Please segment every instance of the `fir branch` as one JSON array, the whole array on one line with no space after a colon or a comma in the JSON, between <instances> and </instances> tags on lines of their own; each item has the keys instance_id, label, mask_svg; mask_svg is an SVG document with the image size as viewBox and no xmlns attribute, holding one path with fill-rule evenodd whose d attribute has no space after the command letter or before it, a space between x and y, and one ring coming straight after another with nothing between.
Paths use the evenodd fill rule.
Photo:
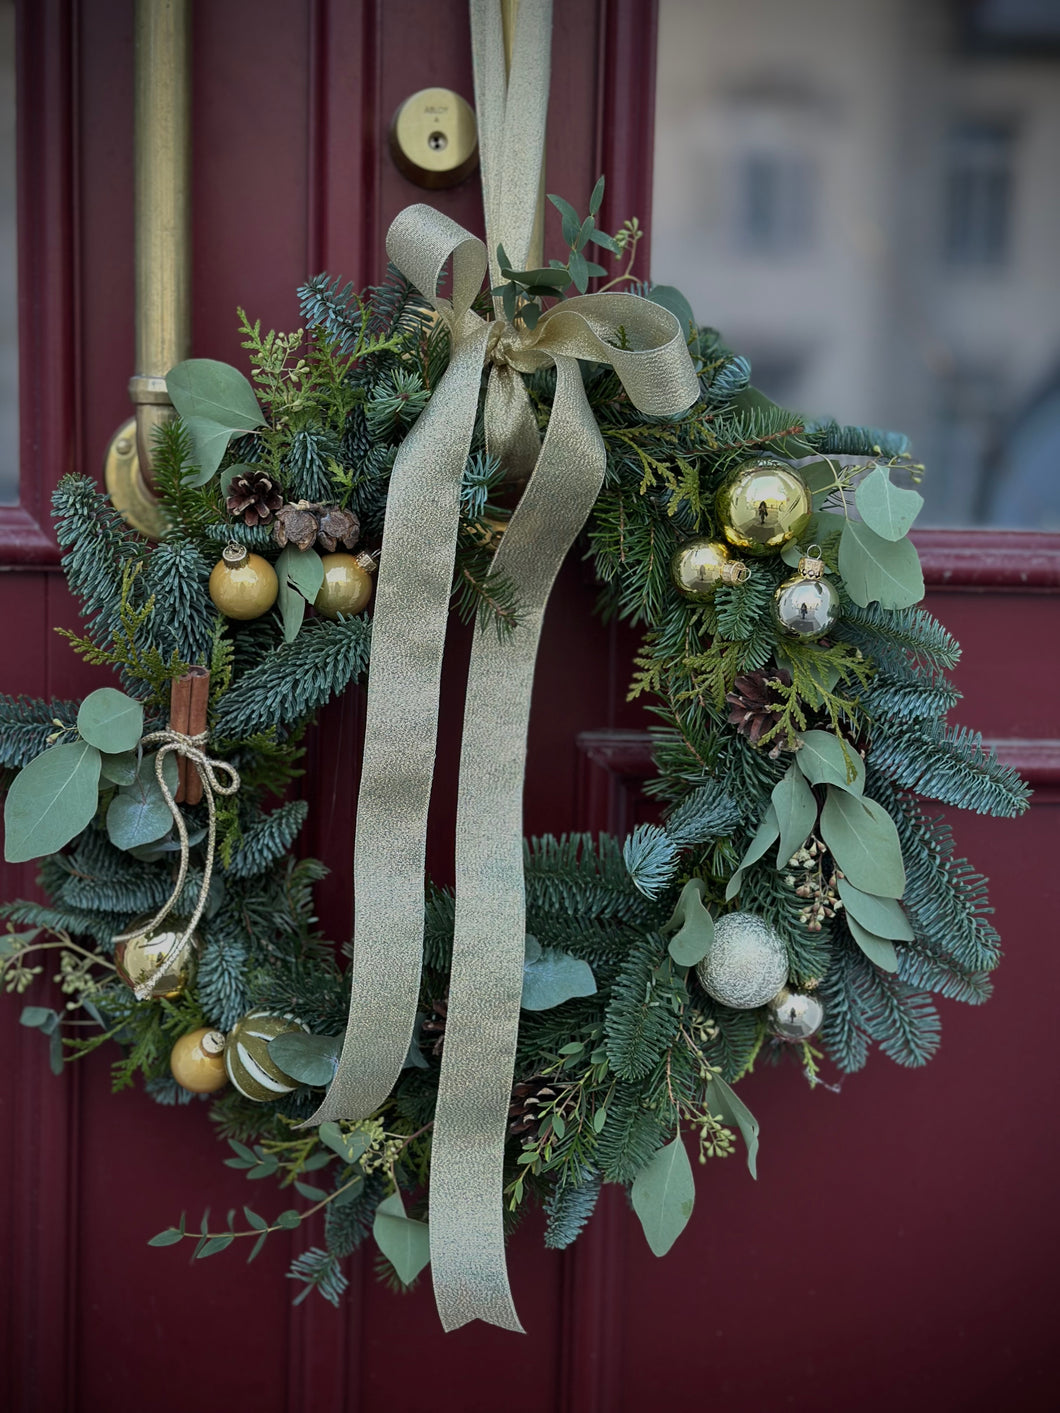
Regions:
<instances>
[{"instance_id":1,"label":"fir branch","mask_svg":"<svg viewBox=\"0 0 1060 1413\"><path fill-rule=\"evenodd\" d=\"M306 624L294 642L277 647L264 662L242 675L216 706L215 727L220 736L236 739L250 735L264 722L279 727L292 726L313 714L367 669L371 629L370 620L362 616L332 622L316 618Z\"/></svg>"},{"instance_id":2,"label":"fir branch","mask_svg":"<svg viewBox=\"0 0 1060 1413\"><path fill-rule=\"evenodd\" d=\"M1015 769L999 762L994 751L984 746L980 734L936 720L918 723L915 729L893 729L874 735L871 756L873 766L899 787L947 804L997 817L1015 817L1026 811L1031 791Z\"/></svg>"}]
</instances>

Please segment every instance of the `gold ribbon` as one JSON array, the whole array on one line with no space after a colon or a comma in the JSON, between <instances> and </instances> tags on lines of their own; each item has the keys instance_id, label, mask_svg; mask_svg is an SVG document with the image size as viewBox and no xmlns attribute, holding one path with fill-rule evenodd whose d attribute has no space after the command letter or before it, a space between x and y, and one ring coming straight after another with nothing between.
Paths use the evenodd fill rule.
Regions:
<instances>
[{"instance_id":1,"label":"gold ribbon","mask_svg":"<svg viewBox=\"0 0 1060 1413\"><path fill-rule=\"evenodd\" d=\"M170 729L147 734L141 739L141 746L158 745L154 764L157 781L176 826L180 842L180 859L177 876L169 898L149 921L114 937L115 943L140 935L157 927L174 908L184 887L189 867L190 845L185 821L164 776L164 764L167 756L174 754L182 756L194 766L201 780L208 811L208 827L202 880L195 908L181 933L159 962L157 968L134 988L135 999L143 1001L151 995L152 987L159 972L177 965L187 949L207 904L215 859L216 835L215 795L230 796L240 790L240 778L235 768L225 761L209 758L205 752L208 736L206 732L192 736ZM218 774L227 775L228 783L222 785Z\"/></svg>"},{"instance_id":2,"label":"gold ribbon","mask_svg":"<svg viewBox=\"0 0 1060 1413\"><path fill-rule=\"evenodd\" d=\"M476 633L467 688L457 816L456 921L447 1028L433 1135L430 1205L431 1262L437 1305L447 1331L476 1318L520 1331L508 1284L503 1242L503 1153L521 1001L525 936L522 860L522 792L533 669L543 614L553 582L601 487L607 455L586 398L577 359L612 365L635 406L649 415L679 415L697 399L698 384L679 322L661 307L626 293L576 297L545 312L534 330L506 323L497 299L492 323L470 309L489 265L498 284L495 249L501 242L516 269L525 265L533 228L543 148L551 26L551 0L521 0L509 81L506 85L498 0L470 0L477 104L488 247L450 219L422 204L398 215L386 238L389 257L433 306L451 333L451 364L398 452L389 488L375 609L362 780L358 803L354 867L356 913L350 1020L335 1080L311 1121L364 1118L384 1103L400 1072L413 1033L422 959L426 819L435 757L439 682L459 515L460 482L472 439L484 359L489 365L485 418L487 448L510 468L531 473L491 569L509 576L518 592L520 623L508 639ZM522 376L552 363L557 389L543 445ZM442 269L452 260L451 300L436 295Z\"/></svg>"}]
</instances>

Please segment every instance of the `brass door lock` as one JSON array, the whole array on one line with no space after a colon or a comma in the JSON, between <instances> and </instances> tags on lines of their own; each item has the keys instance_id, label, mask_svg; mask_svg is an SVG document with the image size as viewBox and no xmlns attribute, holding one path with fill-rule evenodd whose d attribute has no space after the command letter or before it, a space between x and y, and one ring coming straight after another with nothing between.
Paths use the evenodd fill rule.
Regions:
<instances>
[{"instance_id":1,"label":"brass door lock","mask_svg":"<svg viewBox=\"0 0 1060 1413\"><path fill-rule=\"evenodd\" d=\"M395 164L406 178L424 188L437 189L455 186L471 174L478 163L477 127L473 108L458 94L446 88L428 88L413 94L398 109L390 129L390 150Z\"/></svg>"}]
</instances>

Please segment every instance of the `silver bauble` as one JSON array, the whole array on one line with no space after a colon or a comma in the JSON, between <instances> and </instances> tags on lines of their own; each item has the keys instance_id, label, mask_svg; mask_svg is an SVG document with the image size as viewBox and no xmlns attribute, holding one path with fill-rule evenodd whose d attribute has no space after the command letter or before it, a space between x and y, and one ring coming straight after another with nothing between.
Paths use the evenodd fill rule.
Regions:
<instances>
[{"instance_id":1,"label":"silver bauble","mask_svg":"<svg viewBox=\"0 0 1060 1413\"><path fill-rule=\"evenodd\" d=\"M794 576L780 585L774 595L774 610L777 621L789 635L812 641L820 637L832 627L839 616L839 596L827 579Z\"/></svg>"},{"instance_id":2,"label":"silver bauble","mask_svg":"<svg viewBox=\"0 0 1060 1413\"><path fill-rule=\"evenodd\" d=\"M783 939L768 923L753 914L738 912L722 916L715 924L715 937L710 951L696 969L700 982L712 998L733 1009L751 1009L763 1005L777 995L788 979L787 952Z\"/></svg>"},{"instance_id":3,"label":"silver bauble","mask_svg":"<svg viewBox=\"0 0 1060 1413\"><path fill-rule=\"evenodd\" d=\"M824 1008L820 1000L812 994L790 991L785 987L770 1004L776 1034L782 1039L793 1042L805 1042L819 1030L824 1018Z\"/></svg>"}]
</instances>

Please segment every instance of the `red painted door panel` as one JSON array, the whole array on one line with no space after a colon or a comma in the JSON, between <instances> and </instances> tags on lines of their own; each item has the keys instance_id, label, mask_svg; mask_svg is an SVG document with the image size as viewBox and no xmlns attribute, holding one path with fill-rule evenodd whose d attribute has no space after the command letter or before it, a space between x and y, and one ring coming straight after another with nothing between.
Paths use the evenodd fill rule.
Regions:
<instances>
[{"instance_id":1,"label":"red painted door panel","mask_svg":"<svg viewBox=\"0 0 1060 1413\"><path fill-rule=\"evenodd\" d=\"M5 1308L0 1331L0 1402L20 1413L145 1408L164 1413L210 1404L258 1413L369 1413L430 1408L476 1413L611 1413L689 1404L750 1413L769 1407L837 1409L1046 1407L1049 1305L1046 1268L1056 1241L1050 1181L1060 1155L1050 1109L1058 962L1056 666L1024 667L1057 634L1060 548L1046 536L1004 544L934 533L923 540L935 610L965 643L963 718L1002 742L1040 788L1032 813L1014 824L959 818L960 847L990 872L1008 955L986 1011L944 1005L944 1049L927 1072L902 1072L881 1058L835 1093L810 1093L793 1072L765 1070L745 1086L764 1133L758 1185L737 1162L702 1170L694 1223L665 1262L655 1261L615 1192L573 1252L545 1253L534 1222L514 1239L513 1288L530 1339L478 1327L442 1337L428 1286L401 1300L375 1284L367 1252L339 1312L316 1301L292 1310L280 1239L248 1270L233 1251L199 1267L144 1243L182 1208L224 1210L245 1200L246 1180L226 1167L201 1108L161 1109L138 1093L110 1096L105 1055L52 1078L39 1036L14 1025L18 1001L0 1002L0 1141L7 1156L0 1220ZM296 284L324 267L365 284L382 276L382 235L395 212L424 194L397 174L386 154L386 125L402 98L431 83L472 94L464 0L213 0L194 9L194 353L239 361L234 305L279 328L297 325ZM6 630L0 690L75 697L103 680L77 662L50 630L75 619L46 530L47 493L66 469L97 470L107 440L127 413L125 382L132 369L131 0L29 0L21 6L23 505L0 513L0 616ZM644 718L622 703L634 638L592 618L593 588L575 561L566 567L546 625L530 740L527 830L625 829L643 813ZM583 200L600 170L608 173L607 221L649 216L654 9L648 0L571 0L557 7L548 188ZM362 703L353 692L327 710L311 751L309 848L333 865L321 907L334 936L349 931L348 863ZM448 875L464 634L453 630L430 866ZM474 229L481 226L475 182L429 199ZM27 892L33 869L3 869L2 896Z\"/></svg>"}]
</instances>

